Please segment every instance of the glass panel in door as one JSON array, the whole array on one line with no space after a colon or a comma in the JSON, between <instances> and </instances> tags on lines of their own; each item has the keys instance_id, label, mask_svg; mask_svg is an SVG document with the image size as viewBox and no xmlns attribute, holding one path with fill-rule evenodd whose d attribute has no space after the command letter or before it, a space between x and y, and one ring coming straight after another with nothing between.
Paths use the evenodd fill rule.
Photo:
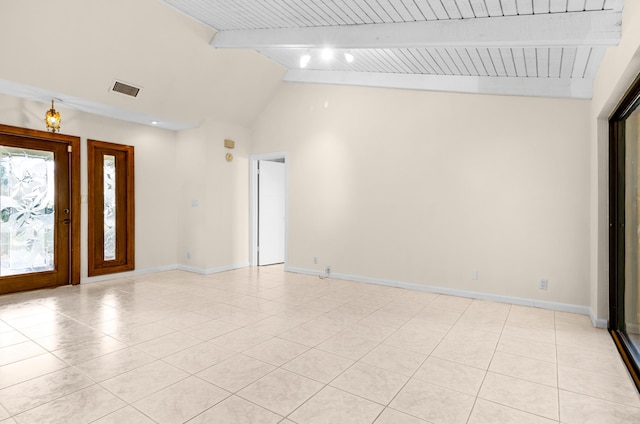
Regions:
<instances>
[{"instance_id":1,"label":"glass panel in door","mask_svg":"<svg viewBox=\"0 0 640 424\"><path fill-rule=\"evenodd\" d=\"M0 276L14 275L53 270L55 262L54 251L54 222L55 218L54 201L55 196L54 153L52 152L4 146L0 146Z\"/></svg>"},{"instance_id":2,"label":"glass panel in door","mask_svg":"<svg viewBox=\"0 0 640 424\"><path fill-rule=\"evenodd\" d=\"M116 216L116 160L115 156L111 155L103 155L103 179L104 187L103 191L104 215L104 261L116 260L116 227L117 223Z\"/></svg>"},{"instance_id":3,"label":"glass panel in door","mask_svg":"<svg viewBox=\"0 0 640 424\"><path fill-rule=\"evenodd\" d=\"M640 262L638 258L640 250L640 210L639 206L640 196L640 171L639 128L640 110L636 109L625 121L625 147L626 151L625 168L625 260L624 309L624 325L626 334L636 352L640 352L640 292L639 288Z\"/></svg>"}]
</instances>

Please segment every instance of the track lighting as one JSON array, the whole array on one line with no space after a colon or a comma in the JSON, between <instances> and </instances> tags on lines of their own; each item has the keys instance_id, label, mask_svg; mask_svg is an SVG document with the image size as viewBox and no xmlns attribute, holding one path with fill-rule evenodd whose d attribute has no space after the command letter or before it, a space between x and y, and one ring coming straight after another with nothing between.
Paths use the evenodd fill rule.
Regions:
<instances>
[{"instance_id":1,"label":"track lighting","mask_svg":"<svg viewBox=\"0 0 640 424\"><path fill-rule=\"evenodd\" d=\"M348 51L344 53L344 57L347 63L352 63L354 60L354 56L349 52L351 51Z\"/></svg>"},{"instance_id":2,"label":"track lighting","mask_svg":"<svg viewBox=\"0 0 640 424\"><path fill-rule=\"evenodd\" d=\"M304 54L300 59L300 68L306 68L309 62L310 62L311 56L308 54Z\"/></svg>"},{"instance_id":3,"label":"track lighting","mask_svg":"<svg viewBox=\"0 0 640 424\"><path fill-rule=\"evenodd\" d=\"M321 56L323 60L328 61L332 59L334 54L332 49L328 48L324 48L321 53Z\"/></svg>"}]
</instances>

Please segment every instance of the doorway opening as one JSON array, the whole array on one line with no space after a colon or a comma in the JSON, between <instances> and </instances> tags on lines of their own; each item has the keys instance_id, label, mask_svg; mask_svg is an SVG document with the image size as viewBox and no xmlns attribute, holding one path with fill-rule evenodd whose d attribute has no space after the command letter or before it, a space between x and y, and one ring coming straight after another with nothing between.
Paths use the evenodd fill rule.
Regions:
<instances>
[{"instance_id":1,"label":"doorway opening","mask_svg":"<svg viewBox=\"0 0 640 424\"><path fill-rule=\"evenodd\" d=\"M250 157L250 256L252 266L263 266L284 263L286 269L287 255L287 247L288 173L288 161L286 153L255 154Z\"/></svg>"}]
</instances>

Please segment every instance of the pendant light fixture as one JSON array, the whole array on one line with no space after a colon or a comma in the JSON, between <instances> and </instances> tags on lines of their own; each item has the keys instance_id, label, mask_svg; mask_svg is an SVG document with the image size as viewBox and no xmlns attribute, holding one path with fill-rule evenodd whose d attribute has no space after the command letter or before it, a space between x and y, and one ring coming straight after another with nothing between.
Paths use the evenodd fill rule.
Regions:
<instances>
[{"instance_id":1,"label":"pendant light fixture","mask_svg":"<svg viewBox=\"0 0 640 424\"><path fill-rule=\"evenodd\" d=\"M45 116L46 128L50 131L54 133L58 132L60 129L61 118L59 112L55 110L54 105L54 99L51 102L51 108L47 111Z\"/></svg>"}]
</instances>

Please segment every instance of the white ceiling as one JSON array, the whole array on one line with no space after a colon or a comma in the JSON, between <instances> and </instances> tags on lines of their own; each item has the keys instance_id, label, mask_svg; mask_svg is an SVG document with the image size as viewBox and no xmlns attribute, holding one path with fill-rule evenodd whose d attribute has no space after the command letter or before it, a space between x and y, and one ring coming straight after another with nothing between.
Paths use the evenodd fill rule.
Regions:
<instances>
[{"instance_id":1,"label":"white ceiling","mask_svg":"<svg viewBox=\"0 0 640 424\"><path fill-rule=\"evenodd\" d=\"M342 84L462 92L580 98L591 98L593 79L608 46L617 45L620 37L623 0L281 0L162 0L170 5L217 31L210 45L217 49L253 49L287 68L284 81ZM321 50L329 47L335 52L332 60L321 60ZM299 59L304 55L310 55L309 65L302 70ZM355 58L350 64L343 55L348 52Z\"/></svg>"}]
</instances>

